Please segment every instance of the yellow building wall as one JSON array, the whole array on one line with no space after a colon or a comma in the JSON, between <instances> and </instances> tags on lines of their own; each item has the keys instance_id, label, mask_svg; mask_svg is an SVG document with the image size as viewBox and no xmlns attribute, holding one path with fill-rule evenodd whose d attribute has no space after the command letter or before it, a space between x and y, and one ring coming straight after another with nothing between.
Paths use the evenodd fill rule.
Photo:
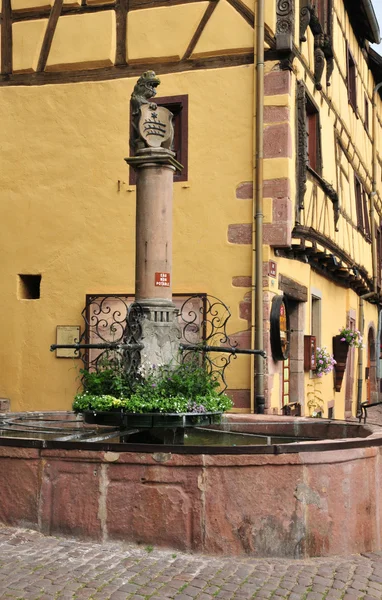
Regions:
<instances>
[{"instance_id":1,"label":"yellow building wall","mask_svg":"<svg viewBox=\"0 0 382 600\"><path fill-rule=\"evenodd\" d=\"M129 124L129 99L136 79L124 79L116 81L22 88L1 88L2 109L0 117L2 136L0 186L3 191L3 257L1 268L3 310L0 317L0 328L2 332L0 395L11 398L13 410L44 410L69 409L77 386L80 360L58 359L49 350L57 325L81 325L80 315L87 293L121 293L134 291L135 188L128 185L128 168L123 160L128 154ZM239 317L239 304L247 290L232 286L232 276L251 274L251 246L232 244L227 241L228 224L251 223L252 201L235 199L236 186L252 178L252 114L253 68L246 66L227 70L202 71L162 76L161 92L166 95L189 94L189 182L174 184L174 245L173 292L207 292L224 300L232 309L231 333L247 329L247 322ZM40 300L22 300L17 297L18 274L42 274ZM238 358L234 386L250 388L248 361ZM217 88L230 117L223 126L216 116ZM238 113L236 107L242 98L248 99Z\"/></svg>"}]
</instances>

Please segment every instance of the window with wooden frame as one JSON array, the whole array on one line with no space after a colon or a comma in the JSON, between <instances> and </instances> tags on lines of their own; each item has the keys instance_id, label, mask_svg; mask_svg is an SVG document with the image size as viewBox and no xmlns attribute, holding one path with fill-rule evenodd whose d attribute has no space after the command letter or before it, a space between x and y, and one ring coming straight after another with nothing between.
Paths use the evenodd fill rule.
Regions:
<instances>
[{"instance_id":1,"label":"window with wooden frame","mask_svg":"<svg viewBox=\"0 0 382 600\"><path fill-rule=\"evenodd\" d=\"M307 146L307 163L317 174L322 175L321 147L319 113L318 110L313 102L306 95L306 124Z\"/></svg>"},{"instance_id":2,"label":"window with wooden frame","mask_svg":"<svg viewBox=\"0 0 382 600\"><path fill-rule=\"evenodd\" d=\"M364 95L364 123L366 131L369 132L369 127L370 123L369 122L369 102L366 93Z\"/></svg>"},{"instance_id":3,"label":"window with wooden frame","mask_svg":"<svg viewBox=\"0 0 382 600\"><path fill-rule=\"evenodd\" d=\"M357 224L357 228L368 241L371 241L370 230L370 224L368 208L368 196L359 178L355 174L355 198L356 206Z\"/></svg>"},{"instance_id":4,"label":"window with wooden frame","mask_svg":"<svg viewBox=\"0 0 382 600\"><path fill-rule=\"evenodd\" d=\"M317 15L321 25L324 31L328 33L330 17L331 13L330 0L315 0L314 4L315 4Z\"/></svg>"},{"instance_id":5,"label":"window with wooden frame","mask_svg":"<svg viewBox=\"0 0 382 600\"><path fill-rule=\"evenodd\" d=\"M182 172L176 171L174 174L174 181L188 181L188 95L180 95L178 96L164 97L154 98L153 101L159 106L163 106L173 113L173 118L174 136L173 149L177 161L183 165ZM136 175L134 170L130 167L130 172L129 181L130 185L135 185L136 181ZM132 124L130 127L130 137L132 134Z\"/></svg>"},{"instance_id":6,"label":"window with wooden frame","mask_svg":"<svg viewBox=\"0 0 382 600\"><path fill-rule=\"evenodd\" d=\"M377 255L377 284L380 289L382 286L382 223L380 220L380 224L379 226L376 230L376 235Z\"/></svg>"},{"instance_id":7,"label":"window with wooden frame","mask_svg":"<svg viewBox=\"0 0 382 600\"><path fill-rule=\"evenodd\" d=\"M356 64L353 56L348 46L347 47L347 78L348 96L348 100L351 105L356 112L357 110L357 75Z\"/></svg>"}]
</instances>

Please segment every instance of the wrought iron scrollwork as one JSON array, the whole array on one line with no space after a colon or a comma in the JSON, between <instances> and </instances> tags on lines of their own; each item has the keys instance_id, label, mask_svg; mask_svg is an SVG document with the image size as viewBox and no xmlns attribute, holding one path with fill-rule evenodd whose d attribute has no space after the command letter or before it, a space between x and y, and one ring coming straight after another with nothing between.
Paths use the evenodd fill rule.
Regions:
<instances>
[{"instance_id":1,"label":"wrought iron scrollwork","mask_svg":"<svg viewBox=\"0 0 382 600\"><path fill-rule=\"evenodd\" d=\"M227 333L227 324L231 314L229 308L220 300L214 296L200 295L193 295L184 302L180 310L179 322L181 327L182 341L193 344L202 342L209 345L225 345L232 346Z\"/></svg>"},{"instance_id":2,"label":"wrought iron scrollwork","mask_svg":"<svg viewBox=\"0 0 382 600\"><path fill-rule=\"evenodd\" d=\"M103 297L97 296L90 296L82 313L85 325L80 341L89 344L97 344L103 342L109 346L104 349L89 348L82 357L86 366L90 370L100 368L106 359L109 363L123 366L125 372L134 372L140 364L140 353L141 347L143 310L140 305L136 303L130 304L128 297L114 296Z\"/></svg>"},{"instance_id":3,"label":"wrought iron scrollwork","mask_svg":"<svg viewBox=\"0 0 382 600\"><path fill-rule=\"evenodd\" d=\"M221 392L225 391L228 386L225 374L228 366L236 359L238 354L260 354L265 358L265 352L257 350L238 348L238 343L231 340L227 332L227 326L231 313L228 307L220 300L214 296L194 295L187 299L183 304L180 310L179 321L181 329L181 342L180 347L182 354L182 361L195 360L195 354L210 374L211 372L220 386Z\"/></svg>"},{"instance_id":4,"label":"wrought iron scrollwork","mask_svg":"<svg viewBox=\"0 0 382 600\"><path fill-rule=\"evenodd\" d=\"M82 312L84 323L83 331L79 339L68 345L55 344L50 347L52 351L58 348L69 348L74 350L74 355L82 360L86 369L90 371L100 370L105 366L123 369L125 373L132 374L136 372L141 362L142 336L142 320L144 316L142 307L137 303L131 303L132 297L111 295L109 296L87 296L86 305Z\"/></svg>"}]
</instances>

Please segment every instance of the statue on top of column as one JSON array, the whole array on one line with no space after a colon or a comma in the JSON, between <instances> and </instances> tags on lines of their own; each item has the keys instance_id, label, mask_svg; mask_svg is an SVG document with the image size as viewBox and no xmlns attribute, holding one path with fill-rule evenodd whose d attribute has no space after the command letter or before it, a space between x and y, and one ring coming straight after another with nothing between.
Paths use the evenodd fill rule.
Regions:
<instances>
[{"instance_id":1,"label":"statue on top of column","mask_svg":"<svg viewBox=\"0 0 382 600\"><path fill-rule=\"evenodd\" d=\"M173 114L167 109L159 106L150 100L156 95L156 89L160 83L160 79L156 76L155 72L150 70L143 73L135 85L131 98L132 122L133 134L130 142L134 153L145 148L164 148L171 150L174 134L172 122Z\"/></svg>"}]
</instances>

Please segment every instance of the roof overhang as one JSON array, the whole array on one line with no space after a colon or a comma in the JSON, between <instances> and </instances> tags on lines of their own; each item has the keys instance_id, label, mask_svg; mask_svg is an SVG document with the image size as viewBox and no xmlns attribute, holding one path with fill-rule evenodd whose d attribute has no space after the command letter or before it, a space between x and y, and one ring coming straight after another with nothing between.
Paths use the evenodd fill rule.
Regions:
<instances>
[{"instance_id":1,"label":"roof overhang","mask_svg":"<svg viewBox=\"0 0 382 600\"><path fill-rule=\"evenodd\" d=\"M372 0L345 0L346 9L355 32L358 37L373 43L380 44L380 29L373 6Z\"/></svg>"}]
</instances>

